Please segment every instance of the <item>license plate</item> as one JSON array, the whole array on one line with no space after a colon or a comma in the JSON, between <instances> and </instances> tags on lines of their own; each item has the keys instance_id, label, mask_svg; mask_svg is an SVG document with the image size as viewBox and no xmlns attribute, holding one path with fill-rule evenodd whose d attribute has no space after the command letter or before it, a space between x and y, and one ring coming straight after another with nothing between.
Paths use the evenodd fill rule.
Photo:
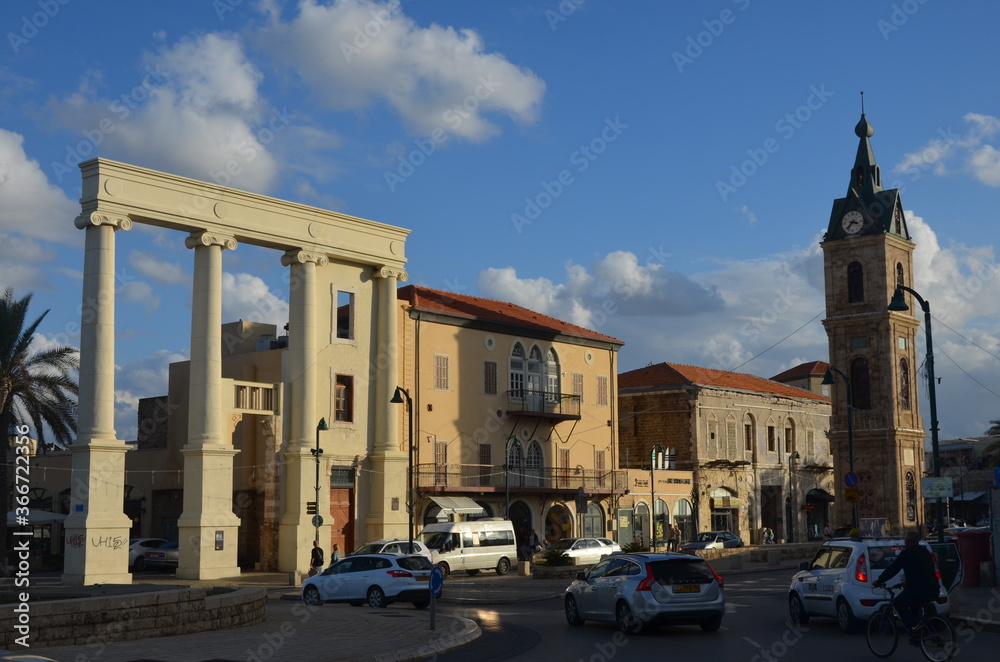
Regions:
<instances>
[{"instance_id":1,"label":"license plate","mask_svg":"<svg viewBox=\"0 0 1000 662\"><path fill-rule=\"evenodd\" d=\"M680 586L674 586L674 593L700 593L700 585L682 585Z\"/></svg>"},{"instance_id":2,"label":"license plate","mask_svg":"<svg viewBox=\"0 0 1000 662\"><path fill-rule=\"evenodd\" d=\"M429 577L423 576L418 576L416 579L421 582L427 582L429 581Z\"/></svg>"}]
</instances>

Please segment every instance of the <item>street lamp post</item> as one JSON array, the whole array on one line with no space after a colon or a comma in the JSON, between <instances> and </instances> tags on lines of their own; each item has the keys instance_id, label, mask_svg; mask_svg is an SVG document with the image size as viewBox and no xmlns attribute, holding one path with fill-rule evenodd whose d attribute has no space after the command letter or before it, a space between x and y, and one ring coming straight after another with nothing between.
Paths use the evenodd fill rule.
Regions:
<instances>
[{"instance_id":1,"label":"street lamp post","mask_svg":"<svg viewBox=\"0 0 1000 662\"><path fill-rule=\"evenodd\" d=\"M898 284L887 310L893 312L904 312L910 309L904 298L903 292L909 292L918 301L925 316L926 348L926 362L929 386L928 391L931 419L931 432L933 467L934 476L939 479L941 475L941 463L939 447L936 393L936 382L934 368L933 348L930 306L917 292L910 288ZM942 497L937 497L936 502L936 526L939 544L944 542L944 521Z\"/></svg>"},{"instance_id":2,"label":"street lamp post","mask_svg":"<svg viewBox=\"0 0 1000 662\"><path fill-rule=\"evenodd\" d=\"M507 439L505 447L504 467L505 483L505 519L510 520L509 512L510 506L509 475L510 465L510 452L511 442L516 448L521 449L522 445L520 439L513 435Z\"/></svg>"},{"instance_id":3,"label":"street lamp post","mask_svg":"<svg viewBox=\"0 0 1000 662\"><path fill-rule=\"evenodd\" d=\"M847 397L847 426L848 448L848 458L849 472L854 473L853 423L853 398L851 382L850 378L842 371L832 366L829 366L823 378L822 384L827 385L835 385L836 381L833 375L834 372L840 375L845 382ZM851 526L852 530L858 528L857 500L852 502Z\"/></svg>"},{"instance_id":4,"label":"street lamp post","mask_svg":"<svg viewBox=\"0 0 1000 662\"><path fill-rule=\"evenodd\" d=\"M789 487L787 516L788 518L788 533L787 537L789 543L794 543L794 524L797 517L797 512L795 509L795 503L793 481L793 472L794 462L800 459L800 455L797 451L793 451L789 456Z\"/></svg>"},{"instance_id":5,"label":"street lamp post","mask_svg":"<svg viewBox=\"0 0 1000 662\"><path fill-rule=\"evenodd\" d=\"M413 408L411 397L407 390L397 386L389 403L402 404L405 400L408 416L408 460L406 505L408 513L408 553L413 553L413 485L414 451Z\"/></svg>"},{"instance_id":6,"label":"street lamp post","mask_svg":"<svg viewBox=\"0 0 1000 662\"><path fill-rule=\"evenodd\" d=\"M665 455L664 447L658 443L652 447L651 452L650 477L651 503L651 527L650 535L651 549L655 552L657 548L656 545L657 536L656 525L656 516L655 481L654 470L657 464L658 455Z\"/></svg>"},{"instance_id":7,"label":"street lamp post","mask_svg":"<svg viewBox=\"0 0 1000 662\"><path fill-rule=\"evenodd\" d=\"M323 417L318 423L316 429L316 435L315 448L311 450L315 460L315 500L317 511L313 519L315 531L315 541L319 542L319 532L321 519L319 514L320 492L320 458L323 452L320 446L320 431L326 431L330 428Z\"/></svg>"}]
</instances>

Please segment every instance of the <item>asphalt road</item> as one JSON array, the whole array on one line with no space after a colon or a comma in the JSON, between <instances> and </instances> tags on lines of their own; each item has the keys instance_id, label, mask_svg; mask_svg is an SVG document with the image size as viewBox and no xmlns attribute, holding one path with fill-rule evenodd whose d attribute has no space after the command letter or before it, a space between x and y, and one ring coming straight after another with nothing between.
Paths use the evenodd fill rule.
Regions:
<instances>
[{"instance_id":1,"label":"asphalt road","mask_svg":"<svg viewBox=\"0 0 1000 662\"><path fill-rule=\"evenodd\" d=\"M484 634L469 645L437 657L435 662L485 662L549 660L555 662L606 662L610 660L664 659L745 661L750 662L781 660L812 662L868 660L877 659L868 650L864 635L843 635L832 619L813 618L807 626L795 626L788 621L787 596L790 572L782 571L739 575L727 580L727 613L721 629L715 633L704 633L696 626L663 627L651 633L625 637L611 625L589 623L577 628L567 626L559 599L518 604L474 607L451 607L446 611L477 620ZM959 634L960 650L955 660L994 660L1000 645L1000 634L965 632ZM924 660L920 651L902 643L890 660Z\"/></svg>"}]
</instances>

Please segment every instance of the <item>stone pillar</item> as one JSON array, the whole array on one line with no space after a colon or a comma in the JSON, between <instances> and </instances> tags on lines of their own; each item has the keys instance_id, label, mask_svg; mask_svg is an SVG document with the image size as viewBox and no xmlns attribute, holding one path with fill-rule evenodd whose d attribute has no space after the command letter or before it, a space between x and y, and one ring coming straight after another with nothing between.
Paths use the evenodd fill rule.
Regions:
<instances>
[{"instance_id":1,"label":"stone pillar","mask_svg":"<svg viewBox=\"0 0 1000 662\"><path fill-rule=\"evenodd\" d=\"M131 522L123 513L126 445L117 439L114 427L114 374L115 230L130 230L132 223L127 217L109 214L98 210L85 213L75 219L75 227L86 230L82 302L77 441L71 448L72 458L70 513L64 524L66 547L62 582L67 585L84 585L114 583L131 584L131 576L128 571L128 544Z\"/></svg>"},{"instance_id":2,"label":"stone pillar","mask_svg":"<svg viewBox=\"0 0 1000 662\"><path fill-rule=\"evenodd\" d=\"M224 398L222 390L221 306L222 249L236 249L235 238L206 231L190 235L185 241L186 247L195 249L194 266L190 374L188 401L189 413L188 442L181 450L184 457L183 513L178 521L180 555L177 577L189 579L210 579L238 576L237 550L239 519L233 512L233 458L237 452L224 434L225 415L232 395Z\"/></svg>"},{"instance_id":3,"label":"stone pillar","mask_svg":"<svg viewBox=\"0 0 1000 662\"><path fill-rule=\"evenodd\" d=\"M290 267L289 343L282 367L282 376L290 391L285 401L289 403L290 436L284 453L284 506L279 528L279 570L307 572L310 552L316 532L306 508L306 502L316 500L316 457L310 452L314 447L320 418L317 397L325 391L317 387L319 378L317 329L319 324L316 266L326 266L330 262L325 254L296 250L286 252L281 259L282 265ZM329 489L321 474L319 514L328 512Z\"/></svg>"},{"instance_id":4,"label":"stone pillar","mask_svg":"<svg viewBox=\"0 0 1000 662\"><path fill-rule=\"evenodd\" d=\"M397 279L406 282L407 272L383 266L373 272L377 285L377 317L376 324L375 381L373 390L375 439L373 451L369 458L371 465L370 498L366 526L367 540L396 537L406 539L408 522L406 486L409 467L407 456L408 436L401 440L399 434L408 435L409 431L401 428L399 424L400 416L405 415L405 405L390 403L397 386L405 386L399 381L398 320ZM414 522L419 519L418 513L414 513Z\"/></svg>"}]
</instances>

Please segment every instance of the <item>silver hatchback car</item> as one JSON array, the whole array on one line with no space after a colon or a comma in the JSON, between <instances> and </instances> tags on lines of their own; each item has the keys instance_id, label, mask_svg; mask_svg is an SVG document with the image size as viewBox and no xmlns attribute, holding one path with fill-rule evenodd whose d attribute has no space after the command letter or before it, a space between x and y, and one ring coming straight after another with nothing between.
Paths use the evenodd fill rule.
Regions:
<instances>
[{"instance_id":1,"label":"silver hatchback car","mask_svg":"<svg viewBox=\"0 0 1000 662\"><path fill-rule=\"evenodd\" d=\"M636 553L632 554L615 554L599 562L588 572L579 574L576 581L567 588L564 599L566 617L569 625L578 626L589 620L615 623L622 632L634 634L649 626L697 624L705 631L718 631L725 613L724 582L703 558L691 555L666 553Z\"/></svg>"}]
</instances>

